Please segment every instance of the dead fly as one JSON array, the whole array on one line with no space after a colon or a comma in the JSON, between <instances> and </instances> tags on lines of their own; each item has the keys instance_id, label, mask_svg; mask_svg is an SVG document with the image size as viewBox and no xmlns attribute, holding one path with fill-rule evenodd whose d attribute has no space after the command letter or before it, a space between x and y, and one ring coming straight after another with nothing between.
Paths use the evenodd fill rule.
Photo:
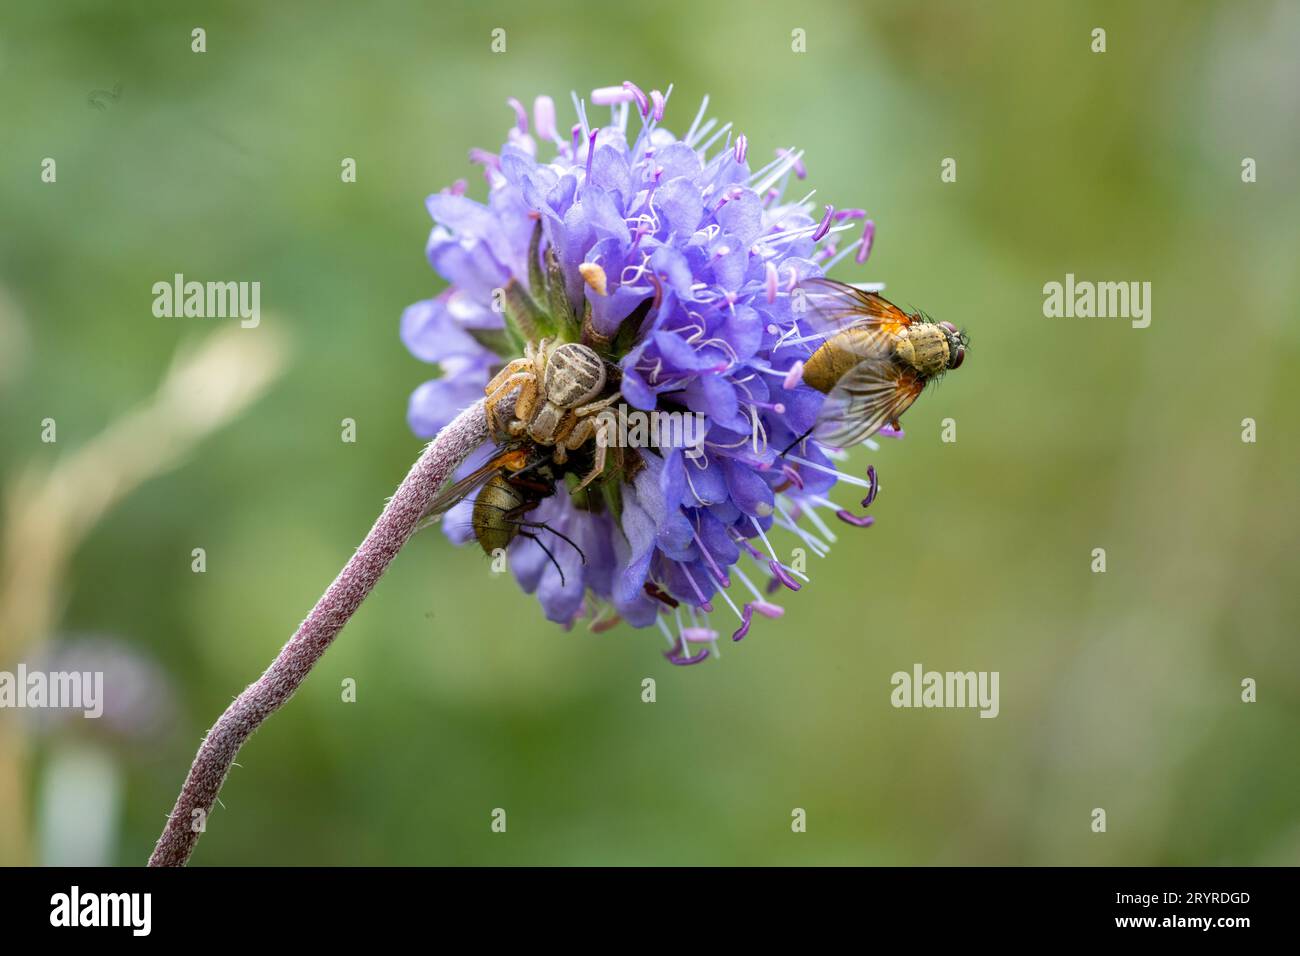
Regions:
<instances>
[{"instance_id":1,"label":"dead fly","mask_svg":"<svg viewBox=\"0 0 1300 956\"><path fill-rule=\"evenodd\" d=\"M605 466L609 424L599 413L620 398L620 392L598 399L609 381L604 362L592 348L578 343L548 344L544 338L536 347L528 342L524 357L510 362L487 384L485 406L490 428L497 433L503 428L498 409L514 396L510 414L504 422L505 429L511 437L527 437L538 445L552 447L555 464L564 466L570 454L596 439L595 457L591 468L577 487L581 490L602 474Z\"/></svg>"},{"instance_id":2,"label":"dead fly","mask_svg":"<svg viewBox=\"0 0 1300 956\"><path fill-rule=\"evenodd\" d=\"M448 486L433 499L424 517L425 523L437 518L477 489L471 516L471 526L476 540L490 557L500 549L503 553L517 537L529 538L539 546L559 573L562 587L565 583L564 573L558 561L536 532L546 530L572 546L585 565L585 556L580 547L566 535L543 522L526 520L526 515L555 493L557 482L561 477L550 453L529 441L520 441L501 446L493 457L481 467Z\"/></svg>"}]
</instances>

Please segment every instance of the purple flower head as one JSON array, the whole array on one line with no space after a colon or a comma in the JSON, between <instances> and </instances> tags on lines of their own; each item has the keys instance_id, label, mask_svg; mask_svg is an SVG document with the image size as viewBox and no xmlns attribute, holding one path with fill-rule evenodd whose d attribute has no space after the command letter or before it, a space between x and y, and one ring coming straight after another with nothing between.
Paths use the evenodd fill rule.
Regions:
<instances>
[{"instance_id":1,"label":"purple flower head","mask_svg":"<svg viewBox=\"0 0 1300 956\"><path fill-rule=\"evenodd\" d=\"M646 91L629 82L592 91L603 123L575 96L576 123L566 137L550 97L535 98L531 128L522 101L512 98L510 132L499 152L471 151L487 182L486 202L469 198L462 183L427 199L435 223L426 248L431 265L450 285L437 297L408 307L401 319L401 339L416 357L440 366L442 374L412 393L407 419L418 436L431 437L483 391L498 370L543 340L586 344L606 363L620 394L619 422L644 412L689 417L699 429L695 442L622 441L590 488L570 494L582 471L526 515L535 535L519 535L509 546L509 564L524 590L537 595L547 617L568 627L585 615L599 631L620 618L638 627L657 626L667 639L666 659L681 666L717 656L719 635L742 639L759 616L772 620L783 613L769 593L798 590L809 580L802 555L824 556L836 537L827 516L861 528L871 522L827 497L838 480L858 485L874 498L876 482L838 471L845 452L806 438L825 397L801 381L801 368L820 341L798 285L869 249L873 231L855 222L866 214L787 197L786 188L806 175L801 151L778 148L773 160L751 167L757 152L747 138L707 117L707 97L681 138L661 126L672 92ZM443 526L458 543L472 539L470 500L449 511ZM461 467L464 475L492 457L486 448Z\"/></svg>"}]
</instances>

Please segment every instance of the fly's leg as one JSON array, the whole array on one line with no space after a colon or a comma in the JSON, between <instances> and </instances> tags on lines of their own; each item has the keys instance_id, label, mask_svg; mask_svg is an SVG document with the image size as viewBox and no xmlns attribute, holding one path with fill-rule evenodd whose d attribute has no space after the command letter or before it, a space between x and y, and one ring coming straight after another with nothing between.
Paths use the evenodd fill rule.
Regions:
<instances>
[{"instance_id":1,"label":"fly's leg","mask_svg":"<svg viewBox=\"0 0 1300 956\"><path fill-rule=\"evenodd\" d=\"M535 542L544 552L551 563L556 569L560 577L561 587L565 587L566 583L563 571L559 563L553 554L545 545L541 540L539 536L528 531L518 531L519 537L526 538Z\"/></svg>"}]
</instances>

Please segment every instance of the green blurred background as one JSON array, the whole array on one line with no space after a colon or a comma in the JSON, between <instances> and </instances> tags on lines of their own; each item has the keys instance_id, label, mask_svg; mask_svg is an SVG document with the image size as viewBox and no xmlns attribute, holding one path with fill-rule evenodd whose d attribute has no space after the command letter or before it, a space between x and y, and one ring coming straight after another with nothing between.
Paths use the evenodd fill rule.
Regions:
<instances>
[{"instance_id":1,"label":"green blurred background","mask_svg":"<svg viewBox=\"0 0 1300 956\"><path fill-rule=\"evenodd\" d=\"M150 735L88 738L83 722L37 733L8 712L0 772L1 862L145 862L205 728L267 664L347 558L421 447L404 422L408 392L431 375L397 340L401 309L442 287L424 259L425 196L461 176L485 191L466 149L497 148L513 118L503 100L551 93L568 125L567 93L632 79L646 89L676 84L665 125L682 133L704 93L762 157L778 146L801 145L819 201L868 208L879 229L870 263L836 271L972 330L969 361L904 417L907 437L869 456L883 475L874 528L843 533L781 622L759 621L746 641L695 669L668 666L656 631L562 632L480 554L427 531L411 543L293 701L244 747L194 864L1106 864L1294 864L1300 861L1297 443L1300 174L1300 7L1293 3L730 3L233 4L180 10L171 4L9 3L0 19L0 464L14 528L20 474L41 474L150 397L176 353L232 321L153 318L151 284L173 276L262 281L262 326L238 335L288 343L287 369L260 400L197 444L178 468L147 479L84 533L46 597L53 611L39 635L0 635L3 671L72 635L107 635L158 670L149 698L164 723ZM937 670L999 670L1002 714L891 708L889 676L918 662ZM1070 272L1082 279L1151 281L1153 321L1044 318L1042 286ZM62 814L101 816L99 843L54 852L40 827ZM121 83L120 98L96 110L87 95ZM358 183L340 183L341 158L357 159ZM57 158L57 184L40 182L42 158ZM1258 680L1258 703L1240 702L1242 678ZM508 833L489 832L495 807L508 810ZM1107 53L1090 52L1092 28L1107 29ZM940 182L942 158L957 159L957 183ZM40 443L44 418L57 420L58 444ZM1258 183L1241 182L1242 158L1258 161ZM207 549L207 573L191 573L192 548ZM657 679L657 703L641 703L642 678ZM1090 832L1092 808L1107 810L1108 832ZM190 52L194 26L207 29L207 53ZM959 440L941 443L940 421L955 418ZM340 441L341 419L356 419L357 443ZM507 53L489 52L495 27L507 30ZM807 810L807 833L790 832L795 807ZM806 30L807 53L791 53L792 29ZM1258 422L1258 442L1242 443L1244 417ZM340 702L343 679L356 679L357 702ZM1089 570L1100 546L1109 570Z\"/></svg>"}]
</instances>

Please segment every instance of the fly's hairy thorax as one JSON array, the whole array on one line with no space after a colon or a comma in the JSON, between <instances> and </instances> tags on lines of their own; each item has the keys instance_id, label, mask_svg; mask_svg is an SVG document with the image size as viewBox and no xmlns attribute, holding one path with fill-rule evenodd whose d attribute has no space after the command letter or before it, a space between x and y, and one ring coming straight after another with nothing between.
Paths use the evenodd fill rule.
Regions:
<instances>
[{"instance_id":1,"label":"fly's hairy thorax","mask_svg":"<svg viewBox=\"0 0 1300 956\"><path fill-rule=\"evenodd\" d=\"M950 354L948 340L942 328L933 323L914 323L905 330L895 346L895 351L898 358L924 376L928 377L937 375L947 368Z\"/></svg>"}]
</instances>

